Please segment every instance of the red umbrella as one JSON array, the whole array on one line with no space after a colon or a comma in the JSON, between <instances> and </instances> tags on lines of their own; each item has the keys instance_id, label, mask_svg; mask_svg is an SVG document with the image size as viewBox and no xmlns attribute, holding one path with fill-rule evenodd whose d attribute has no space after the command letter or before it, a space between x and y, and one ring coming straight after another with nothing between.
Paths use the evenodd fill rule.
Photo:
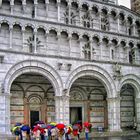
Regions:
<instances>
[{"instance_id":1,"label":"red umbrella","mask_svg":"<svg viewBox=\"0 0 140 140\"><path fill-rule=\"evenodd\" d=\"M55 126L59 129L64 129L65 127L65 125L61 123L60 123Z\"/></svg>"},{"instance_id":2,"label":"red umbrella","mask_svg":"<svg viewBox=\"0 0 140 140\"><path fill-rule=\"evenodd\" d=\"M90 125L90 123L88 122L84 122L84 127L89 127Z\"/></svg>"}]
</instances>

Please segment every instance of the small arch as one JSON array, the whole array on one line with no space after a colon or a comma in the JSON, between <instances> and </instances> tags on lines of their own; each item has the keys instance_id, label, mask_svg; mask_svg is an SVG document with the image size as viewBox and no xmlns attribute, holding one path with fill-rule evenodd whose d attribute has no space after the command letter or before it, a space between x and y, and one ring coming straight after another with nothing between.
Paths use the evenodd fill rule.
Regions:
<instances>
[{"instance_id":1,"label":"small arch","mask_svg":"<svg viewBox=\"0 0 140 140\"><path fill-rule=\"evenodd\" d=\"M129 15L127 18L128 21L126 21L130 24L128 25L131 25L133 24L133 17Z\"/></svg>"},{"instance_id":2,"label":"small arch","mask_svg":"<svg viewBox=\"0 0 140 140\"><path fill-rule=\"evenodd\" d=\"M92 12L96 14L99 12L99 7L97 5L93 5L92 8Z\"/></svg>"},{"instance_id":3,"label":"small arch","mask_svg":"<svg viewBox=\"0 0 140 140\"><path fill-rule=\"evenodd\" d=\"M72 8L77 10L79 6L79 3L76 1L72 1L71 6Z\"/></svg>"},{"instance_id":4,"label":"small arch","mask_svg":"<svg viewBox=\"0 0 140 140\"><path fill-rule=\"evenodd\" d=\"M120 44L121 46L121 47L125 48L125 47L127 43L127 41L125 40L121 40Z\"/></svg>"},{"instance_id":5,"label":"small arch","mask_svg":"<svg viewBox=\"0 0 140 140\"><path fill-rule=\"evenodd\" d=\"M68 5L68 4L67 0L61 0L61 6L63 7L67 7Z\"/></svg>"},{"instance_id":6,"label":"small arch","mask_svg":"<svg viewBox=\"0 0 140 140\"><path fill-rule=\"evenodd\" d=\"M112 9L111 11L111 15L113 19L116 19L117 15L117 13L116 9Z\"/></svg>"},{"instance_id":7,"label":"small arch","mask_svg":"<svg viewBox=\"0 0 140 140\"><path fill-rule=\"evenodd\" d=\"M45 36L45 32L46 33L44 28L40 27L38 29L37 27L37 32L42 32Z\"/></svg>"},{"instance_id":8,"label":"small arch","mask_svg":"<svg viewBox=\"0 0 140 140\"><path fill-rule=\"evenodd\" d=\"M122 22L123 21L125 20L125 16L124 12L120 12L119 14L119 18Z\"/></svg>"},{"instance_id":9,"label":"small arch","mask_svg":"<svg viewBox=\"0 0 140 140\"><path fill-rule=\"evenodd\" d=\"M25 91L25 93L29 91L28 90L34 87L39 87L37 88L41 89L42 92L45 93L45 91L41 86L37 85L31 85L27 87Z\"/></svg>"},{"instance_id":10,"label":"small arch","mask_svg":"<svg viewBox=\"0 0 140 140\"><path fill-rule=\"evenodd\" d=\"M82 36L83 40L84 41L89 41L89 36L86 34L85 34Z\"/></svg>"},{"instance_id":11,"label":"small arch","mask_svg":"<svg viewBox=\"0 0 140 140\"><path fill-rule=\"evenodd\" d=\"M8 25L9 27L10 25L9 21L5 20L1 20L3 21L0 21L0 24L4 24L3 23Z\"/></svg>"},{"instance_id":12,"label":"small arch","mask_svg":"<svg viewBox=\"0 0 140 140\"><path fill-rule=\"evenodd\" d=\"M25 28L28 27L32 28L33 31L35 28L35 26L31 24L25 24L24 28L25 26Z\"/></svg>"},{"instance_id":13,"label":"small arch","mask_svg":"<svg viewBox=\"0 0 140 140\"><path fill-rule=\"evenodd\" d=\"M68 38L68 34L67 31L61 31L61 37L64 38Z\"/></svg>"},{"instance_id":14,"label":"small arch","mask_svg":"<svg viewBox=\"0 0 140 140\"><path fill-rule=\"evenodd\" d=\"M131 41L129 43L130 48L133 48L134 47L134 43L135 42Z\"/></svg>"},{"instance_id":15,"label":"small arch","mask_svg":"<svg viewBox=\"0 0 140 140\"><path fill-rule=\"evenodd\" d=\"M75 40L79 40L79 35L76 33L72 33L72 39Z\"/></svg>"},{"instance_id":16,"label":"small arch","mask_svg":"<svg viewBox=\"0 0 140 140\"><path fill-rule=\"evenodd\" d=\"M87 12L89 8L89 4L85 2L83 3L82 4L82 10L86 12L86 10Z\"/></svg>"},{"instance_id":17,"label":"small arch","mask_svg":"<svg viewBox=\"0 0 140 140\"><path fill-rule=\"evenodd\" d=\"M117 46L119 41L118 40L117 38L113 38L112 41L113 46Z\"/></svg>"},{"instance_id":18,"label":"small arch","mask_svg":"<svg viewBox=\"0 0 140 140\"><path fill-rule=\"evenodd\" d=\"M99 43L100 42L100 38L99 35L95 35L93 36L93 40L95 43Z\"/></svg>"},{"instance_id":19,"label":"small arch","mask_svg":"<svg viewBox=\"0 0 140 140\"><path fill-rule=\"evenodd\" d=\"M20 26L21 30L23 26L20 22L15 22L12 24L14 28L14 25L16 25Z\"/></svg>"},{"instance_id":20,"label":"small arch","mask_svg":"<svg viewBox=\"0 0 140 140\"><path fill-rule=\"evenodd\" d=\"M107 16L108 14L108 8L107 7L103 7L101 10L103 15Z\"/></svg>"},{"instance_id":21,"label":"small arch","mask_svg":"<svg viewBox=\"0 0 140 140\"><path fill-rule=\"evenodd\" d=\"M52 36L58 37L57 36L57 31L53 29L50 29L49 31L49 35Z\"/></svg>"},{"instance_id":22,"label":"small arch","mask_svg":"<svg viewBox=\"0 0 140 140\"><path fill-rule=\"evenodd\" d=\"M103 44L108 45L109 43L109 38L105 36L104 36L102 40Z\"/></svg>"}]
</instances>

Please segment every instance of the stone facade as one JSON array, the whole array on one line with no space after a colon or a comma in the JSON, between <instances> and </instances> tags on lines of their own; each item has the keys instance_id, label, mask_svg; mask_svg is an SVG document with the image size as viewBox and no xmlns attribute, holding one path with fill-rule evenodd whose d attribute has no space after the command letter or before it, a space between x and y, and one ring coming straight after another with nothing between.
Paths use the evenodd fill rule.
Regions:
<instances>
[{"instance_id":1,"label":"stone facade","mask_svg":"<svg viewBox=\"0 0 140 140\"><path fill-rule=\"evenodd\" d=\"M52 121L61 122L66 124L73 123L78 120L90 121L95 129L100 125L109 131L121 131L127 129L133 129L136 125L138 130L140 130L140 53L140 16L129 10L111 3L113 2L82 0L10 0L12 1L3 0L0 9L0 79L0 133L6 134L10 134L10 129L16 122L27 123L32 126L34 120L42 120L47 123Z\"/></svg>"}]
</instances>

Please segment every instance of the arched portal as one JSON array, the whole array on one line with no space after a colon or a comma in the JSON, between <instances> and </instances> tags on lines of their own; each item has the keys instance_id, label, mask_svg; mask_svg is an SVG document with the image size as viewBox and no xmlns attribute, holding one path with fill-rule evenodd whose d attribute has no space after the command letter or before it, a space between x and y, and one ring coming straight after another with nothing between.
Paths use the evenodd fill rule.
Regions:
<instances>
[{"instance_id":1,"label":"arched portal","mask_svg":"<svg viewBox=\"0 0 140 140\"><path fill-rule=\"evenodd\" d=\"M108 128L108 124L107 102L106 97L107 99L107 92L104 86L100 81L99 79L93 76L87 75L86 76L82 76L75 80L72 85L70 91L70 123L75 123L78 121L82 121L82 122L86 121L91 122L94 128L102 127L106 129Z\"/></svg>"},{"instance_id":2,"label":"arched portal","mask_svg":"<svg viewBox=\"0 0 140 140\"><path fill-rule=\"evenodd\" d=\"M120 112L121 124L121 129L125 130L128 129L136 129L136 110L135 101L136 95L135 90L131 84L124 84L121 89L120 95L121 97L120 108L121 114Z\"/></svg>"},{"instance_id":3,"label":"arched portal","mask_svg":"<svg viewBox=\"0 0 140 140\"><path fill-rule=\"evenodd\" d=\"M47 123L48 122L56 121L55 120L55 98L54 100L55 92L53 86L47 78L37 73L29 72L28 73L24 73L18 76L12 83L10 93L11 93L10 106L11 126L18 122L28 124L32 127L33 126L35 122L41 120Z\"/></svg>"}]
</instances>

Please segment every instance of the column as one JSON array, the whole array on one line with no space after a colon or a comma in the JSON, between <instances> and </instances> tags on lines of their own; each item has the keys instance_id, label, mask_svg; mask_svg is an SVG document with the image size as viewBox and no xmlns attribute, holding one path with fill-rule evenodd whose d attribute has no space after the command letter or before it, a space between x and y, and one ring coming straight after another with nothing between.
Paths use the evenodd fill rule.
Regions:
<instances>
[{"instance_id":1,"label":"column","mask_svg":"<svg viewBox=\"0 0 140 140\"><path fill-rule=\"evenodd\" d=\"M34 0L34 8L33 6L34 10L34 18L38 17L37 16L37 7L38 3L37 0Z\"/></svg>"},{"instance_id":2,"label":"column","mask_svg":"<svg viewBox=\"0 0 140 140\"><path fill-rule=\"evenodd\" d=\"M57 6L58 10L57 8L58 12L57 15L58 13L58 21L59 23L61 19L59 18L61 18L60 13L60 4L61 4L60 0L57 0Z\"/></svg>"},{"instance_id":3,"label":"column","mask_svg":"<svg viewBox=\"0 0 140 140\"><path fill-rule=\"evenodd\" d=\"M137 56L138 49L136 45L134 43L134 47L132 49L134 52L133 60L133 64L138 64L139 62L138 58L137 58L139 54ZM137 60L138 60L138 61L137 62Z\"/></svg>"},{"instance_id":4,"label":"column","mask_svg":"<svg viewBox=\"0 0 140 140\"><path fill-rule=\"evenodd\" d=\"M55 96L55 108L56 118L56 122L59 123L63 123L63 101L62 96Z\"/></svg>"},{"instance_id":5,"label":"column","mask_svg":"<svg viewBox=\"0 0 140 140\"><path fill-rule=\"evenodd\" d=\"M14 4L14 0L11 0L10 2L11 14L12 16L13 14Z\"/></svg>"},{"instance_id":6,"label":"column","mask_svg":"<svg viewBox=\"0 0 140 140\"><path fill-rule=\"evenodd\" d=\"M80 4L79 5L79 9L78 7L79 13L79 21L78 25L81 26L82 26L82 21L81 12L81 8L82 8Z\"/></svg>"},{"instance_id":7,"label":"column","mask_svg":"<svg viewBox=\"0 0 140 140\"><path fill-rule=\"evenodd\" d=\"M4 94L0 93L0 115L1 113L0 118L0 134L2 134L6 133L6 123L5 125L6 121L5 119L6 115L6 103L5 102L6 98ZM9 124L8 123L8 125L9 125Z\"/></svg>"},{"instance_id":8,"label":"column","mask_svg":"<svg viewBox=\"0 0 140 140\"><path fill-rule=\"evenodd\" d=\"M71 2L68 2L68 24L71 24Z\"/></svg>"},{"instance_id":9,"label":"column","mask_svg":"<svg viewBox=\"0 0 140 140\"><path fill-rule=\"evenodd\" d=\"M136 30L135 21L133 19L133 25L132 23L133 29L133 35L136 36Z\"/></svg>"},{"instance_id":10,"label":"column","mask_svg":"<svg viewBox=\"0 0 140 140\"><path fill-rule=\"evenodd\" d=\"M10 36L10 45L9 43L10 47L11 50L12 46L12 39L13 37L12 36L13 32L12 34L13 30L13 26L11 24L9 28Z\"/></svg>"},{"instance_id":11,"label":"column","mask_svg":"<svg viewBox=\"0 0 140 140\"><path fill-rule=\"evenodd\" d=\"M80 58L82 58L83 54L83 48L82 44L83 46L82 41L82 36L80 34L79 39L79 41L78 39L80 46Z\"/></svg>"},{"instance_id":12,"label":"column","mask_svg":"<svg viewBox=\"0 0 140 140\"><path fill-rule=\"evenodd\" d=\"M47 30L46 29L45 40L45 48L47 51L47 47L48 39L49 31Z\"/></svg>"},{"instance_id":13,"label":"column","mask_svg":"<svg viewBox=\"0 0 140 140\"><path fill-rule=\"evenodd\" d=\"M69 56L71 56L71 41L72 37L70 33L69 33L68 37L69 43Z\"/></svg>"},{"instance_id":14,"label":"column","mask_svg":"<svg viewBox=\"0 0 140 140\"><path fill-rule=\"evenodd\" d=\"M27 97L24 97L24 122L25 124L29 124L29 103Z\"/></svg>"},{"instance_id":15,"label":"column","mask_svg":"<svg viewBox=\"0 0 140 140\"><path fill-rule=\"evenodd\" d=\"M102 16L101 15L101 10L99 13L99 30L101 30L101 26L102 24L101 20Z\"/></svg>"},{"instance_id":16,"label":"column","mask_svg":"<svg viewBox=\"0 0 140 140\"><path fill-rule=\"evenodd\" d=\"M58 45L57 55L58 54L59 56L60 52L61 42L60 41L61 37L61 33L59 32L57 32Z\"/></svg>"},{"instance_id":17,"label":"column","mask_svg":"<svg viewBox=\"0 0 140 140\"><path fill-rule=\"evenodd\" d=\"M24 0L22 1L23 11L23 16L27 15L26 14L26 0Z\"/></svg>"},{"instance_id":18,"label":"column","mask_svg":"<svg viewBox=\"0 0 140 140\"><path fill-rule=\"evenodd\" d=\"M46 16L48 19L48 10L49 0L47 0L45 1L46 9Z\"/></svg>"},{"instance_id":19,"label":"column","mask_svg":"<svg viewBox=\"0 0 140 140\"><path fill-rule=\"evenodd\" d=\"M25 27L22 27L22 49L24 52L24 45L25 41L24 43L25 33Z\"/></svg>"},{"instance_id":20,"label":"column","mask_svg":"<svg viewBox=\"0 0 140 140\"><path fill-rule=\"evenodd\" d=\"M10 121L10 93L5 93L5 130L6 134L11 134L10 128L11 130Z\"/></svg>"},{"instance_id":21,"label":"column","mask_svg":"<svg viewBox=\"0 0 140 140\"><path fill-rule=\"evenodd\" d=\"M116 97L112 98L107 98L108 106L108 127L109 131L121 131L120 122L120 97Z\"/></svg>"},{"instance_id":22,"label":"column","mask_svg":"<svg viewBox=\"0 0 140 140\"><path fill-rule=\"evenodd\" d=\"M93 46L92 48L93 44L93 41L91 37L90 37L89 41L90 45L90 60L94 59L93 58Z\"/></svg>"},{"instance_id":23,"label":"column","mask_svg":"<svg viewBox=\"0 0 140 140\"><path fill-rule=\"evenodd\" d=\"M44 122L46 122L46 111L47 103L46 105L47 101L48 100L44 99L42 104L41 107L41 120Z\"/></svg>"},{"instance_id":24,"label":"column","mask_svg":"<svg viewBox=\"0 0 140 140\"><path fill-rule=\"evenodd\" d=\"M34 53L37 53L37 46L36 41L37 35L37 31L38 30L34 29L34 41L33 45L34 49Z\"/></svg>"},{"instance_id":25,"label":"column","mask_svg":"<svg viewBox=\"0 0 140 140\"><path fill-rule=\"evenodd\" d=\"M119 16L118 14L117 19L118 29L118 33L120 33L120 23Z\"/></svg>"},{"instance_id":26,"label":"column","mask_svg":"<svg viewBox=\"0 0 140 140\"><path fill-rule=\"evenodd\" d=\"M103 42L100 42L100 60L102 60L102 52Z\"/></svg>"},{"instance_id":27,"label":"column","mask_svg":"<svg viewBox=\"0 0 140 140\"><path fill-rule=\"evenodd\" d=\"M92 8L90 7L89 6L88 13L89 11L89 16L92 17L91 10L92 12ZM92 28L92 23L91 18L89 22L90 24L90 28Z\"/></svg>"},{"instance_id":28,"label":"column","mask_svg":"<svg viewBox=\"0 0 140 140\"><path fill-rule=\"evenodd\" d=\"M140 132L140 98L136 98L135 100L136 108L136 119L137 131Z\"/></svg>"},{"instance_id":29,"label":"column","mask_svg":"<svg viewBox=\"0 0 140 140\"><path fill-rule=\"evenodd\" d=\"M65 124L69 124L70 122L69 123L70 114L69 116L70 112L69 103L70 97L69 96L65 94L65 95L62 96L63 102L63 123Z\"/></svg>"}]
</instances>

